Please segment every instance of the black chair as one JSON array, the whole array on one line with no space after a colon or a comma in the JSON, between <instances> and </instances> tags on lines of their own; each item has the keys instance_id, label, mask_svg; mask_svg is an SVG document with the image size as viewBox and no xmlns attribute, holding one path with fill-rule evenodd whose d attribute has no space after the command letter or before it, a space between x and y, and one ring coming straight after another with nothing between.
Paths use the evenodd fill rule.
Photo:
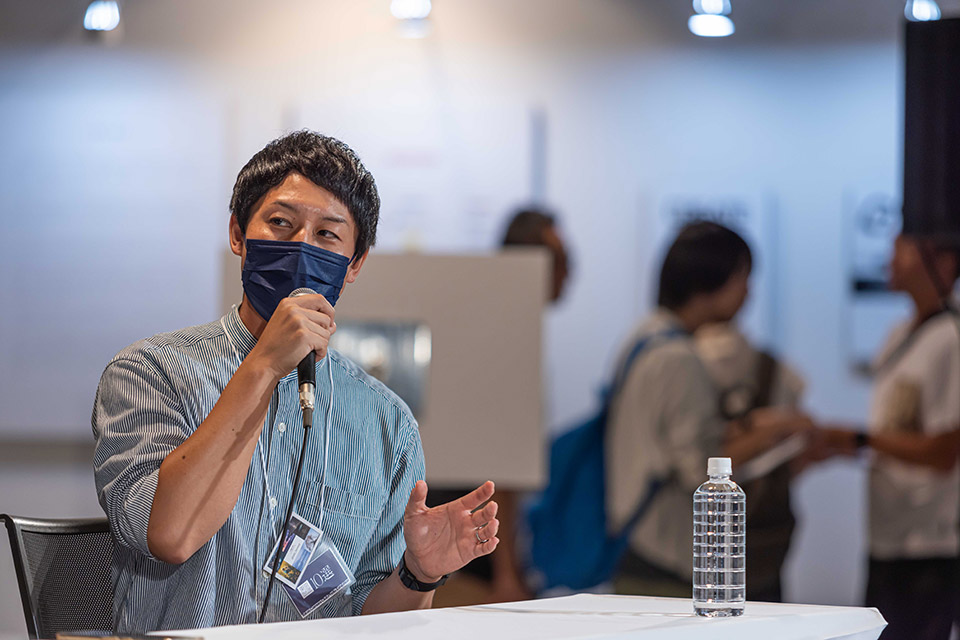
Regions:
<instances>
[{"instance_id":1,"label":"black chair","mask_svg":"<svg viewBox=\"0 0 960 640\"><path fill-rule=\"evenodd\" d=\"M25 518L2 514L0 518L4 521L8 531L29 639L54 638L59 631L112 629L113 588L111 574L113 543L106 518L59 520Z\"/></svg>"}]
</instances>

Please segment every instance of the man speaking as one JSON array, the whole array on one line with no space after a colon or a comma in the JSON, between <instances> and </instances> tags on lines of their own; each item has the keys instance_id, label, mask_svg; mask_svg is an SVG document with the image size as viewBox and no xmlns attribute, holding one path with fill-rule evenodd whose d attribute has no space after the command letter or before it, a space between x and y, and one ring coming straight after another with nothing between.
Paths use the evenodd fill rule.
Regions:
<instances>
[{"instance_id":1,"label":"man speaking","mask_svg":"<svg viewBox=\"0 0 960 640\"><path fill-rule=\"evenodd\" d=\"M458 500L431 509L425 505L424 459L417 425L407 406L387 388L327 346L336 328L334 306L344 285L355 281L375 240L380 203L373 177L352 150L338 140L303 130L271 142L240 170L230 204L229 238L232 251L242 258L243 303L216 322L154 336L129 346L114 357L102 375L93 410L96 488L116 542L114 626L121 633L337 616L427 608L444 576L497 547L496 502L475 510L494 494L490 481ZM316 354L316 434L307 442L294 514L287 527L286 509L305 435L296 367L310 353ZM280 556L275 584L270 585L274 556ZM317 293L290 297L291 292L303 286Z\"/></svg>"}]
</instances>

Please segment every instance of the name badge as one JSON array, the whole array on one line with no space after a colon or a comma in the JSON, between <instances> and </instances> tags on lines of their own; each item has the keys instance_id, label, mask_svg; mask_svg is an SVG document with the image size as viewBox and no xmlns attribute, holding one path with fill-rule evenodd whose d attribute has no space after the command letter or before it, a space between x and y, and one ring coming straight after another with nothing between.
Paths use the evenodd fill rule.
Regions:
<instances>
[{"instance_id":1,"label":"name badge","mask_svg":"<svg viewBox=\"0 0 960 640\"><path fill-rule=\"evenodd\" d=\"M309 561L322 536L321 530L294 513L291 518L284 533L272 550L263 569L264 573L269 576L273 567L272 562L277 553L277 546L281 546L280 555L278 559L279 565L277 572L277 580L285 585L296 588Z\"/></svg>"},{"instance_id":2,"label":"name badge","mask_svg":"<svg viewBox=\"0 0 960 640\"><path fill-rule=\"evenodd\" d=\"M354 576L338 551L327 539L323 539L316 549L314 555L302 572L299 584L294 588L284 583L283 587L285 592L302 617L306 617L322 605L355 582Z\"/></svg>"},{"instance_id":3,"label":"name badge","mask_svg":"<svg viewBox=\"0 0 960 640\"><path fill-rule=\"evenodd\" d=\"M282 537L274 547L263 569L265 575L269 576L272 569L272 561L277 552L277 546L281 545L277 580L302 617L308 616L320 606L355 582L355 577L337 549L323 535L321 530L294 512Z\"/></svg>"}]
</instances>

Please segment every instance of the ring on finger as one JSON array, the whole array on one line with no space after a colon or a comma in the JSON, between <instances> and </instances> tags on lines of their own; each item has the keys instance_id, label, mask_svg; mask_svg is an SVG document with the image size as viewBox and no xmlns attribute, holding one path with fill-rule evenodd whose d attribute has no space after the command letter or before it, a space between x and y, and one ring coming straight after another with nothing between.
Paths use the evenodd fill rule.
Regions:
<instances>
[{"instance_id":1,"label":"ring on finger","mask_svg":"<svg viewBox=\"0 0 960 640\"><path fill-rule=\"evenodd\" d=\"M483 544L489 541L489 539L482 539L480 536L479 531L479 527L475 532L475 536L477 540L478 544Z\"/></svg>"}]
</instances>

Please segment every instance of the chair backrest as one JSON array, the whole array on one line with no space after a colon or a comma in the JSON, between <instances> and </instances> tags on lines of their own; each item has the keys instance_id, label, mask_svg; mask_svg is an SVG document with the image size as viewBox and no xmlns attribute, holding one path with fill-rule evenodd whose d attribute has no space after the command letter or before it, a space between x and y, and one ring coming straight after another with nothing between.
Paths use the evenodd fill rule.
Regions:
<instances>
[{"instance_id":1,"label":"chair backrest","mask_svg":"<svg viewBox=\"0 0 960 640\"><path fill-rule=\"evenodd\" d=\"M106 518L62 520L33 519L0 514L7 527L29 638L53 638L58 631L112 629L113 587L111 575L113 543Z\"/></svg>"}]
</instances>

